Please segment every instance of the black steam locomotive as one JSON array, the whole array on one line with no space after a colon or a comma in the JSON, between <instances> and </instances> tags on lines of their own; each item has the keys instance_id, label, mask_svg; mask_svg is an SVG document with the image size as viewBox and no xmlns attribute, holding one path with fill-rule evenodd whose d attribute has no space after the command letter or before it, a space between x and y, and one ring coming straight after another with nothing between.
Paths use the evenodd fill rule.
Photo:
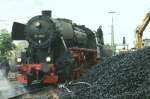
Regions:
<instances>
[{"instance_id":1,"label":"black steam locomotive","mask_svg":"<svg viewBox=\"0 0 150 99\"><path fill-rule=\"evenodd\" d=\"M22 83L31 85L34 81L38 81L42 83L51 84L58 83L56 82L62 81L79 78L78 77L84 72L85 72L88 67L96 63L97 61L97 46L96 42L97 42L101 45L103 45L103 40L102 31L100 28L99 30L97 38L94 37L96 37L94 33L83 25L78 25L74 23L72 23L72 21L68 19L63 19L59 18L55 19L51 17L51 11L42 11L42 15L39 15L34 17L29 20L27 24L23 24L15 22L14 22L12 30L12 39L15 40L27 40L29 44L29 45L25 50L25 51L21 53L21 57L17 57L17 68L20 73L20 74L17 79Z\"/></svg>"}]
</instances>

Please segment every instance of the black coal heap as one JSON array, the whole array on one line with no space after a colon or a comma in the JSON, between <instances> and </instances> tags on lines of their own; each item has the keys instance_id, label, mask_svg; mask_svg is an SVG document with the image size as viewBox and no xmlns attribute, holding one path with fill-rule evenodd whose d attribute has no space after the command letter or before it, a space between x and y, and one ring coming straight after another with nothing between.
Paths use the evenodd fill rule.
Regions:
<instances>
[{"instance_id":1,"label":"black coal heap","mask_svg":"<svg viewBox=\"0 0 150 99\"><path fill-rule=\"evenodd\" d=\"M90 83L93 86L89 87L81 86L76 86L78 87L74 88L73 87L75 95L74 99L150 99L150 48L143 48L145 49L141 49L134 52L130 52L111 57L112 58L107 58L103 60L103 63L99 64L91 69L89 72L81 77L80 81L82 81Z\"/></svg>"}]
</instances>

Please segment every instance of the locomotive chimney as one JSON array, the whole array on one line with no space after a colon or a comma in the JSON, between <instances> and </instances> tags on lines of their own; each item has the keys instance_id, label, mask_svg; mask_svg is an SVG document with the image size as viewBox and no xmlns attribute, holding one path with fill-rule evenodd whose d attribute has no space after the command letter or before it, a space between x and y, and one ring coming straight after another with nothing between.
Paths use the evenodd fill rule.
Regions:
<instances>
[{"instance_id":1,"label":"locomotive chimney","mask_svg":"<svg viewBox=\"0 0 150 99\"><path fill-rule=\"evenodd\" d=\"M51 10L43 10L42 13L43 16L47 16L51 17Z\"/></svg>"}]
</instances>

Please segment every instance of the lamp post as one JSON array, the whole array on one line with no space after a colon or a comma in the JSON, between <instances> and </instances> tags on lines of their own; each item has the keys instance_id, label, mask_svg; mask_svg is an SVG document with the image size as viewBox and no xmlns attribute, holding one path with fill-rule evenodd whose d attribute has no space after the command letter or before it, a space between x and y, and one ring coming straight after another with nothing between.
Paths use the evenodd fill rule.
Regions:
<instances>
[{"instance_id":1,"label":"lamp post","mask_svg":"<svg viewBox=\"0 0 150 99\"><path fill-rule=\"evenodd\" d=\"M113 53L115 56L115 49L114 36L114 21L113 17L114 13L117 13L114 11L109 11L111 12L107 12L110 13L112 15L112 19L111 28L111 45L113 48Z\"/></svg>"},{"instance_id":2,"label":"lamp post","mask_svg":"<svg viewBox=\"0 0 150 99\"><path fill-rule=\"evenodd\" d=\"M114 46L114 21L113 17L114 13L117 13L114 11L110 11L112 12L107 12L110 13L112 15L112 19L111 28L111 45Z\"/></svg>"}]
</instances>

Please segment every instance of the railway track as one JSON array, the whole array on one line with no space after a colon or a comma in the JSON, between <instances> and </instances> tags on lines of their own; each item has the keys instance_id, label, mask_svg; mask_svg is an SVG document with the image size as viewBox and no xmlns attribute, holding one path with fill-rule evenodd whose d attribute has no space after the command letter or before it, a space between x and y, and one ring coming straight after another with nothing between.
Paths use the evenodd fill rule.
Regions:
<instances>
[{"instance_id":1,"label":"railway track","mask_svg":"<svg viewBox=\"0 0 150 99\"><path fill-rule=\"evenodd\" d=\"M1 91L4 93L3 96L8 96L6 97L2 97L5 99L25 99L23 98L28 99L34 99L34 98L33 97L34 94L39 93L37 94L42 93L39 97L47 97L47 98L42 98L43 99L47 99L48 97L49 96L47 95L42 95L44 94L49 92L49 91L54 89L54 86L46 86L44 87L39 84L36 84L39 82L35 82L34 86L33 84L32 87L28 87L21 84L17 81L16 82L16 78L17 74L15 73L10 73L7 80L6 78L5 81L6 83L7 81L7 85L5 86L8 86L9 84L10 87L6 89L6 88L4 89L8 91L8 90L11 92L7 92L3 90ZM41 99L36 97L35 99ZM3 80L0 82L5 83L3 82L4 80ZM29 98L26 98L27 97Z\"/></svg>"},{"instance_id":2,"label":"railway track","mask_svg":"<svg viewBox=\"0 0 150 99\"><path fill-rule=\"evenodd\" d=\"M92 86L88 83L84 82L79 82L73 81L66 83L62 84L61 82L61 84L57 84L57 87L56 85L42 86L39 84L35 83L32 87L28 87L21 84L17 81L16 81L15 77L11 77L7 78L2 75L0 77L0 99L66 99L63 97L71 97L68 99L74 99L75 94L74 91L76 87L74 86L85 86L90 87Z\"/></svg>"},{"instance_id":3,"label":"railway track","mask_svg":"<svg viewBox=\"0 0 150 99\"><path fill-rule=\"evenodd\" d=\"M60 84L57 86L47 86L41 87L43 86L36 85L29 88L20 86L19 88L19 85L16 89L18 90L15 90L22 93L16 94L8 98L9 99L66 99L63 97L70 97L70 99L74 99L75 95L73 87L79 85L90 87L92 86L88 83L84 82L68 82L70 83Z\"/></svg>"},{"instance_id":4,"label":"railway track","mask_svg":"<svg viewBox=\"0 0 150 99\"><path fill-rule=\"evenodd\" d=\"M8 99L50 99L48 98L52 99L54 98L50 98L50 94L49 96L51 90L54 90L56 88L53 86L47 86L43 87L39 85L35 85L31 87L23 86L25 87L18 87L16 88L16 92L21 92L19 94L15 94L12 96L8 97ZM22 91L23 90L25 91Z\"/></svg>"}]
</instances>

